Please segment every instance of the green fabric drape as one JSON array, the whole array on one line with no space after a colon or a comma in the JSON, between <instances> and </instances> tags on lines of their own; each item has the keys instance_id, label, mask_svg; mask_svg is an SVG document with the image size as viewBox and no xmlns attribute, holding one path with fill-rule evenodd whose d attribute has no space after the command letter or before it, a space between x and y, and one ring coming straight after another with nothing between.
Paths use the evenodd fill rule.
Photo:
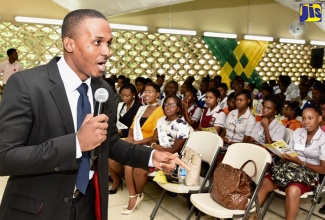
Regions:
<instances>
[{"instance_id":1,"label":"green fabric drape","mask_svg":"<svg viewBox=\"0 0 325 220\"><path fill-rule=\"evenodd\" d=\"M268 42L258 41L249 41L243 40L238 42L234 39L229 39L209 37L202 37L203 41L207 44L210 50L219 62L222 67L220 74L222 76L222 80L229 85L231 80L237 75L241 76L246 82L253 83L259 88L263 81L255 69L262 57L268 46Z\"/></svg>"}]
</instances>

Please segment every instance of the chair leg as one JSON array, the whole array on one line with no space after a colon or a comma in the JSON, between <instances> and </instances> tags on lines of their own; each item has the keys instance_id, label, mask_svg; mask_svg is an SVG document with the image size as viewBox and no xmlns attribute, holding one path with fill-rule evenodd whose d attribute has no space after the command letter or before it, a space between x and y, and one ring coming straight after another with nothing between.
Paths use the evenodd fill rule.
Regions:
<instances>
[{"instance_id":1,"label":"chair leg","mask_svg":"<svg viewBox=\"0 0 325 220\"><path fill-rule=\"evenodd\" d=\"M201 216L202 212L200 211L199 211L196 217L196 220L199 220Z\"/></svg>"},{"instance_id":2,"label":"chair leg","mask_svg":"<svg viewBox=\"0 0 325 220\"><path fill-rule=\"evenodd\" d=\"M195 207L196 206L192 205L188 214L186 218L186 220L190 220L190 218L195 209Z\"/></svg>"},{"instance_id":3,"label":"chair leg","mask_svg":"<svg viewBox=\"0 0 325 220\"><path fill-rule=\"evenodd\" d=\"M163 190L160 197L155 206L150 216L150 220L153 220L154 219L157 212L162 202L164 196L166 192L166 191L164 188Z\"/></svg>"},{"instance_id":4,"label":"chair leg","mask_svg":"<svg viewBox=\"0 0 325 220\"><path fill-rule=\"evenodd\" d=\"M311 203L312 203L307 216L306 219L307 220L309 220L311 217L313 213L313 211L320 197L319 196L317 191L315 196L314 194L314 196L311 201Z\"/></svg>"},{"instance_id":5,"label":"chair leg","mask_svg":"<svg viewBox=\"0 0 325 220\"><path fill-rule=\"evenodd\" d=\"M267 201L266 202L265 206L264 204L263 210L261 214L262 219L264 219L266 213L275 195L274 191L273 193L272 191Z\"/></svg>"}]
</instances>

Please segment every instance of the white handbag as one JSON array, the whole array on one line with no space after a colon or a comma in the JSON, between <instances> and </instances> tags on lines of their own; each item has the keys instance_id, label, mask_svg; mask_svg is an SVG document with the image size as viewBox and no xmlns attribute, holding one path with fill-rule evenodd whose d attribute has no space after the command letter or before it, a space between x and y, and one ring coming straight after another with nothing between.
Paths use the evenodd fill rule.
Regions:
<instances>
[{"instance_id":1,"label":"white handbag","mask_svg":"<svg viewBox=\"0 0 325 220\"><path fill-rule=\"evenodd\" d=\"M190 186L199 186L200 184L200 175L202 159L201 160L202 155L199 154L192 149L186 146L182 152L182 161L186 164L191 168L191 171L187 172L185 179L185 185Z\"/></svg>"}]
</instances>

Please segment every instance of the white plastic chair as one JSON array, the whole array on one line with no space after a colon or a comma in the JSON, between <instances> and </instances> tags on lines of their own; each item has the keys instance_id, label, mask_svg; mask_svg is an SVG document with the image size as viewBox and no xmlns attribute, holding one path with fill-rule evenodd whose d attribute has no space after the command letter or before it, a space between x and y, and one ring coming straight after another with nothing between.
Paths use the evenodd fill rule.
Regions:
<instances>
[{"instance_id":1,"label":"white plastic chair","mask_svg":"<svg viewBox=\"0 0 325 220\"><path fill-rule=\"evenodd\" d=\"M253 160L256 165L256 174L253 178L254 182L256 183L256 187L253 193L252 197L249 201L248 206L246 210L231 210L226 208L222 206L216 202L210 197L210 193L205 193L193 194L190 199L193 205L186 219L190 219L192 213L195 207L201 212L214 217L219 218L235 218L242 217L242 219L246 219L249 213L254 212L256 209L260 214L260 209L259 204L257 198L257 193L260 187L266 172L268 168L271 163L272 159L269 152L263 148L257 145L244 143L237 143L229 146L222 163L230 165L235 168L239 168L248 160ZM250 163L244 167L244 171L251 176L254 174L255 167ZM200 212L197 216L198 220L200 217ZM261 219L261 215L258 213L259 219Z\"/></svg>"},{"instance_id":2,"label":"white plastic chair","mask_svg":"<svg viewBox=\"0 0 325 220\"><path fill-rule=\"evenodd\" d=\"M286 128L286 132L283 140L288 144L290 141L293 135L293 130L292 130L288 128Z\"/></svg>"},{"instance_id":3,"label":"white plastic chair","mask_svg":"<svg viewBox=\"0 0 325 220\"><path fill-rule=\"evenodd\" d=\"M192 149L198 153L202 155L202 161L209 163L209 168L204 178L201 176L200 182L200 186L191 186L181 185L173 183L161 183L157 182L158 185L164 189L152 212L149 219L153 220L161 204L163 199L166 192L167 191L175 193L179 193L184 194L201 192L205 187L217 161L217 156L219 152L221 147L223 146L223 142L222 138L218 135L210 132L200 131L196 131L191 133L188 140L184 146L186 146ZM208 184L211 185L212 181Z\"/></svg>"},{"instance_id":4,"label":"white plastic chair","mask_svg":"<svg viewBox=\"0 0 325 220\"><path fill-rule=\"evenodd\" d=\"M323 180L318 185L316 189L316 193L315 193L312 191L305 193L299 197L302 199L311 198L311 205L309 209L308 214L306 217L306 220L309 220L311 217L313 213L313 211L316 205L319 201L319 198L324 195L325 195L325 191L324 186L325 182L325 178L323 178ZM263 219L275 195L286 196L284 191L282 191L277 189L270 193L269 197L265 203L262 214Z\"/></svg>"}]
</instances>

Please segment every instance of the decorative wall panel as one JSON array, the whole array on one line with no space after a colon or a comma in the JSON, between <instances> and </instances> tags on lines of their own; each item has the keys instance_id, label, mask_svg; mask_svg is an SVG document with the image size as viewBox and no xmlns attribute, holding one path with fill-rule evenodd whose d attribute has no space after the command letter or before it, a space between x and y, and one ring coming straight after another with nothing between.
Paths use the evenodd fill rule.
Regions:
<instances>
[{"instance_id":1,"label":"decorative wall panel","mask_svg":"<svg viewBox=\"0 0 325 220\"><path fill-rule=\"evenodd\" d=\"M181 84L187 76L191 75L195 77L197 86L203 76L209 75L213 77L220 72L221 67L216 59L208 49L200 36L186 36L126 31L113 31L114 40L112 46L112 54L106 66L108 74L125 75L133 80L138 76L150 77L155 81L156 74L165 74L167 81L173 79ZM25 69L44 64L50 60L55 56L62 56L62 44L60 34L61 30L61 26L52 26L25 24L19 24L7 22L0 22L0 59L7 59L6 50L12 47L17 48L19 55L19 60L23 65ZM280 74L289 75L297 84L301 75L307 75L322 81L325 76L324 68L314 69L309 66L312 46L308 45L299 45L272 43L271 42L256 70L265 82L271 79L277 79Z\"/></svg>"}]
</instances>

